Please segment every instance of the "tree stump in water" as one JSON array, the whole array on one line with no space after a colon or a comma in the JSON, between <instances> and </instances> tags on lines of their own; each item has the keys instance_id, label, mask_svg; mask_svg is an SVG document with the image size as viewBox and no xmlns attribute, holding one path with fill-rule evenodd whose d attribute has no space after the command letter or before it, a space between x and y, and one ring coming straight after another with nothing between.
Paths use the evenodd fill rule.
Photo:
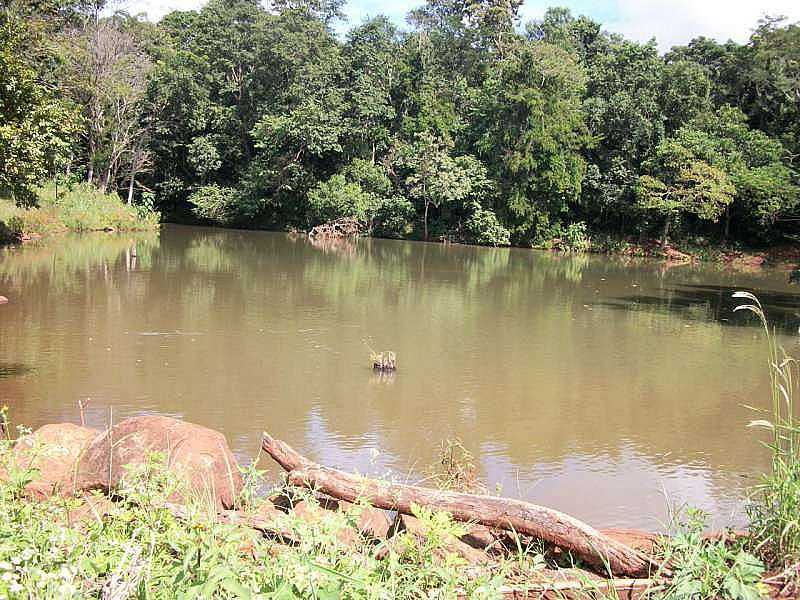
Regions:
<instances>
[{"instance_id":1,"label":"tree stump in water","mask_svg":"<svg viewBox=\"0 0 800 600\"><path fill-rule=\"evenodd\" d=\"M374 353L371 354L371 359L373 363L373 369L382 372L392 372L396 370L396 356L394 352L390 351L384 351L386 352Z\"/></svg>"}]
</instances>

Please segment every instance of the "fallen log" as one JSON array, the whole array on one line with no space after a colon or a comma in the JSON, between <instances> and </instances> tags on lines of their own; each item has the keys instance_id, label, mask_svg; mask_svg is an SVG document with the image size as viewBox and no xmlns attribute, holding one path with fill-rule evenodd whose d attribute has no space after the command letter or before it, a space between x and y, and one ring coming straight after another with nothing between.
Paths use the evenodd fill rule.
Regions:
<instances>
[{"instance_id":1,"label":"fallen log","mask_svg":"<svg viewBox=\"0 0 800 600\"><path fill-rule=\"evenodd\" d=\"M264 433L261 447L288 472L288 482L292 485L306 487L349 502L361 499L379 508L412 514L412 505L424 506L449 513L456 520L481 524L539 538L570 552L575 557L603 572L613 576L634 577L648 577L659 570L659 566L643 554L602 534L585 523L556 510L513 499L437 490L364 478L319 465L302 456L289 445Z\"/></svg>"}]
</instances>

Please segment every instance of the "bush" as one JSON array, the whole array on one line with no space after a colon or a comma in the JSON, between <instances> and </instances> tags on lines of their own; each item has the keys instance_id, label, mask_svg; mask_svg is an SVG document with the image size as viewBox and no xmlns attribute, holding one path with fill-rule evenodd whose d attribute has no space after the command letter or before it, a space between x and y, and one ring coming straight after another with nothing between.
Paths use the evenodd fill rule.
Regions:
<instances>
[{"instance_id":1,"label":"bush","mask_svg":"<svg viewBox=\"0 0 800 600\"><path fill-rule=\"evenodd\" d=\"M222 225L232 225L244 222L255 217L259 210L259 205L235 188L213 184L200 187L189 196L188 201L193 207L192 211L198 218Z\"/></svg>"},{"instance_id":2,"label":"bush","mask_svg":"<svg viewBox=\"0 0 800 600\"><path fill-rule=\"evenodd\" d=\"M586 223L582 221L578 221L567 226L563 233L562 242L566 249L574 251L585 251L589 249L591 242L588 233L588 229Z\"/></svg>"},{"instance_id":3,"label":"bush","mask_svg":"<svg viewBox=\"0 0 800 600\"><path fill-rule=\"evenodd\" d=\"M335 220L344 217L352 217L362 221L366 221L376 199L370 194L365 193L358 183L349 182L343 174L335 174L329 180L318 183L308 194L308 217L311 226Z\"/></svg>"},{"instance_id":4,"label":"bush","mask_svg":"<svg viewBox=\"0 0 800 600\"><path fill-rule=\"evenodd\" d=\"M401 238L411 233L411 225L416 215L415 207L408 199L400 195L394 195L389 197L380 198L372 216L372 234L380 237L395 238Z\"/></svg>"},{"instance_id":5,"label":"bush","mask_svg":"<svg viewBox=\"0 0 800 600\"><path fill-rule=\"evenodd\" d=\"M757 600L764 597L764 585L760 583L764 570L763 564L754 556L746 551L739 545L730 545L724 540L703 540L703 531L707 517L701 510L689 509L686 515L686 520L678 524L678 530L670 540L665 549L665 564L670 564L673 571L673 577L663 596L666 599L701 598L726 598L732 600Z\"/></svg>"},{"instance_id":6,"label":"bush","mask_svg":"<svg viewBox=\"0 0 800 600\"><path fill-rule=\"evenodd\" d=\"M319 183L308 193L309 221L311 226L345 217L351 217L367 224L371 235L394 238L406 236L410 231L410 224L416 215L413 204L403 196L395 194L393 186L384 168L361 159L355 159L342 170L325 181Z\"/></svg>"},{"instance_id":7,"label":"bush","mask_svg":"<svg viewBox=\"0 0 800 600\"><path fill-rule=\"evenodd\" d=\"M150 208L124 204L116 193L104 193L89 183L75 183L64 186L51 183L37 190L38 203L40 210L53 213L65 228L72 231L90 231L109 230L126 231L150 229L156 228L160 220L160 214ZM33 223L37 216L30 213L29 217ZM38 233L43 233L35 228L31 229Z\"/></svg>"},{"instance_id":8,"label":"bush","mask_svg":"<svg viewBox=\"0 0 800 600\"><path fill-rule=\"evenodd\" d=\"M475 203L474 209L472 215L466 220L466 227L470 241L476 244L494 246L508 246L510 243L510 231L500 223L496 215L492 210L483 208L480 204Z\"/></svg>"}]
</instances>

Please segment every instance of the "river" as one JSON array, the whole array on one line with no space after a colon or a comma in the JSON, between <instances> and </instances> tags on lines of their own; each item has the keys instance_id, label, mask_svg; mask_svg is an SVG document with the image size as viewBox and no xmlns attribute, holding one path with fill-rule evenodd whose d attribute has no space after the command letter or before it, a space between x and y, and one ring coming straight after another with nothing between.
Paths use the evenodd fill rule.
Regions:
<instances>
[{"instance_id":1,"label":"river","mask_svg":"<svg viewBox=\"0 0 800 600\"><path fill-rule=\"evenodd\" d=\"M748 421L757 417L745 405L766 406L769 398L765 346L761 331L742 313L733 314L730 293L741 288L761 296L787 350L800 357L800 286L790 284L788 270L764 268L745 273L710 265L669 266L656 261L370 239L316 247L306 239L283 234L167 225L156 234L61 236L0 251L0 293L10 298L0 309L0 401L8 405L13 422L35 427L48 422L79 421L78 400L84 402L86 423L98 427L131 415L157 411L222 430L243 463L255 458L263 429L326 465L410 482L424 480L443 440L458 438L473 452L480 476L491 490L558 508L599 527L624 526L660 529L672 505L690 504L710 512L713 527L743 524L746 490L768 465L768 456ZM399 369L394 376L379 376L370 369L370 349L396 351ZM277 467L264 459L261 466L277 478Z\"/></svg>"}]
</instances>

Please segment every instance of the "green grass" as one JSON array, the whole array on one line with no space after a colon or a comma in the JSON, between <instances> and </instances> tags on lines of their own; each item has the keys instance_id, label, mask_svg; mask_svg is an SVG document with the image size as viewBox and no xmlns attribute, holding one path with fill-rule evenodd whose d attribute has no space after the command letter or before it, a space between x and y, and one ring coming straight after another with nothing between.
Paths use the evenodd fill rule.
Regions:
<instances>
[{"instance_id":1,"label":"green grass","mask_svg":"<svg viewBox=\"0 0 800 600\"><path fill-rule=\"evenodd\" d=\"M798 361L778 346L775 331L770 329L763 307L755 296L746 292L738 292L735 297L747 299L750 303L736 308L754 313L761 322L765 336L771 385L771 405L769 411L750 423L751 427L762 428L770 431L772 439L768 445L772 455L772 469L754 489L753 500L749 507L750 527L756 550L772 566L778 568L800 560L800 424L797 417L794 399L797 392L798 370Z\"/></svg>"},{"instance_id":2,"label":"green grass","mask_svg":"<svg viewBox=\"0 0 800 600\"><path fill-rule=\"evenodd\" d=\"M68 231L78 232L107 230L124 231L153 230L159 226L160 214L146 206L124 204L116 193L106 194L89 184L79 183L57 185L52 182L36 189L37 207L21 207L6 199L0 199L0 222L6 226L0 228L0 236L10 241L23 235L34 236L42 236Z\"/></svg>"}]
</instances>

